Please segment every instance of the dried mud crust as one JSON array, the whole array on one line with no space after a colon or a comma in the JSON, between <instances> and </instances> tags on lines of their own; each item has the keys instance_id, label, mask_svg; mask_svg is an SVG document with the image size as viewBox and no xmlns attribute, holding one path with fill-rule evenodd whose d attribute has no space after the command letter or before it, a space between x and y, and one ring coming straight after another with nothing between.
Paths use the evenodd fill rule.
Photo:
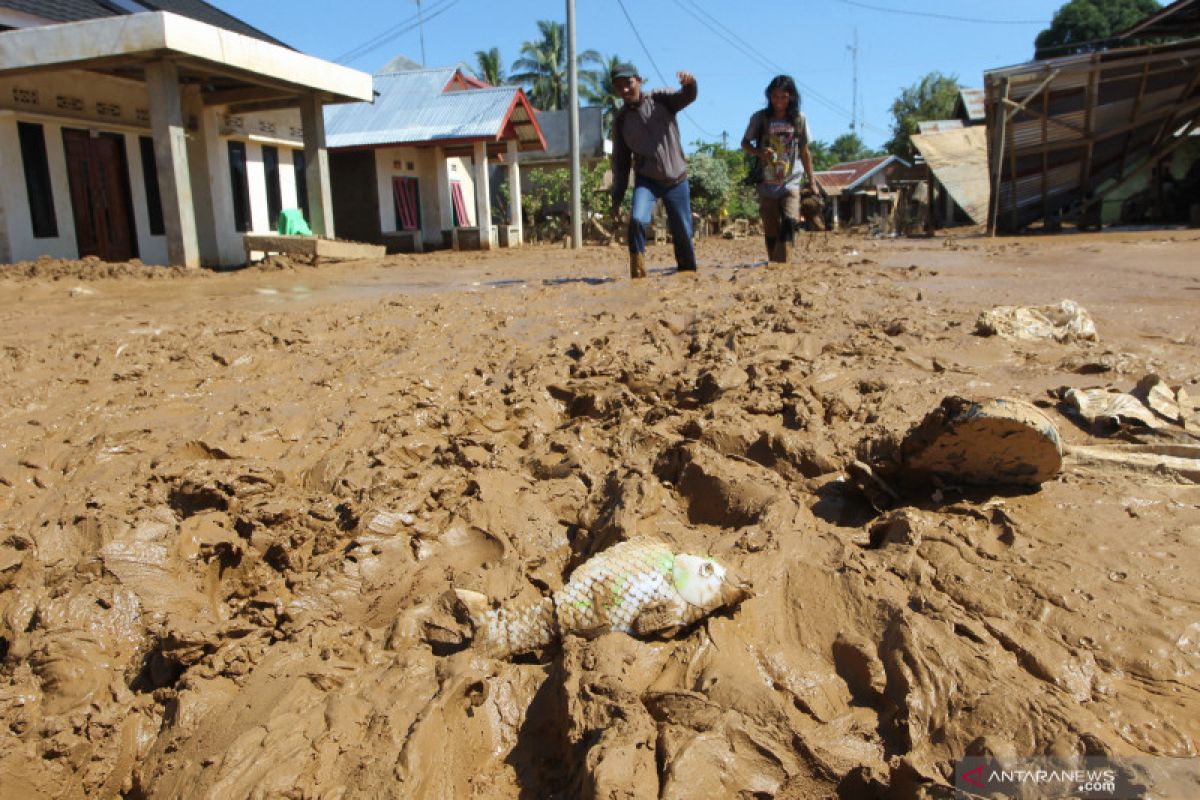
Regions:
<instances>
[{"instance_id":1,"label":"dried mud crust","mask_svg":"<svg viewBox=\"0 0 1200 800\"><path fill-rule=\"evenodd\" d=\"M880 515L843 475L863 441L904 433L949 395L1043 398L1046 387L1096 382L1068 365L1107 363L1186 384L1198 371L1195 343L1161 330L1163 314L1180 330L1197 330L1188 275L1125 276L1127 294L1156 313L1132 317L1114 287L1119 273L1075 299L1095 315L1101 342L1006 343L971 335L983 302L970 282L1002 282L1045 250L1048 272L984 294L990 302L1045 303L1078 289L1077 271L1109 263L1085 243L893 242L813 237L790 268L731 269L760 259L758 242L706 242L698 276L664 274L668 250L651 251L649 280L627 283L620 249L538 250L474 257L450 254L313 271L327 281L288 307L253 294L263 275L211 276L227 294L164 295L131 276L113 313L111 293L66 299L53 291L0 302L0 514L0 796L9 796L810 797L950 797L954 761L966 754L1195 754L1200 733L1199 498L1194 487L1098 467L1074 469L1036 490L952 487ZM449 587L469 588L504 604L527 604L555 590L580 562L635 533L649 533L682 550L709 553L754 584L755 597L667 642L608 635L507 662L426 641L424 631ZM339 295L335 284L394 280L398 263L412 281L437 281L450 266L469 276L441 292ZM1195 241L1157 243L1155 265L1195 262ZM1048 409L1067 443L1088 443L1088 434ZM1126 261L1145 244L1111 242Z\"/></svg>"},{"instance_id":2,"label":"dried mud crust","mask_svg":"<svg viewBox=\"0 0 1200 800\"><path fill-rule=\"evenodd\" d=\"M207 270L192 270L179 267L168 267L147 265L137 260L122 262L107 262L94 257L79 259L60 259L43 257L33 260L0 265L0 280L26 281L97 280L127 279L136 280L194 278L211 275Z\"/></svg>"}]
</instances>

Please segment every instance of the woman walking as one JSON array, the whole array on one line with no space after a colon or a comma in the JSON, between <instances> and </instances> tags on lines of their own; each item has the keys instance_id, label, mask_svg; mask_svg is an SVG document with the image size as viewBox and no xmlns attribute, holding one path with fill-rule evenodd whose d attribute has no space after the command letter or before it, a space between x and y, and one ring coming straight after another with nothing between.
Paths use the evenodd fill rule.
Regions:
<instances>
[{"instance_id":1,"label":"woman walking","mask_svg":"<svg viewBox=\"0 0 1200 800\"><path fill-rule=\"evenodd\" d=\"M793 79L787 75L777 75L766 87L767 106L752 115L741 143L742 150L758 159L755 172L762 222L769 259L776 262L788 263L800 217L800 186L806 176L813 191L818 191L813 171L806 118L800 111L800 96Z\"/></svg>"}]
</instances>

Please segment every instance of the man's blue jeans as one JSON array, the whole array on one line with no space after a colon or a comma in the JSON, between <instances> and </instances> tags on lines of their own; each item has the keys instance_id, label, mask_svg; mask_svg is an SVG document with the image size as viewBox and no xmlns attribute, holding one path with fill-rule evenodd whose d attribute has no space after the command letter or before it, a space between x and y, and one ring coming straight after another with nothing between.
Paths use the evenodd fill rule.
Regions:
<instances>
[{"instance_id":1,"label":"man's blue jeans","mask_svg":"<svg viewBox=\"0 0 1200 800\"><path fill-rule=\"evenodd\" d=\"M696 270L696 264L692 242L692 219L689 183L686 178L677 185L669 187L645 177L637 176L634 185L628 232L629 249L631 254L644 253L646 248L646 235L655 202L659 199L663 200L668 220L668 225L673 241L677 267L681 270Z\"/></svg>"}]
</instances>

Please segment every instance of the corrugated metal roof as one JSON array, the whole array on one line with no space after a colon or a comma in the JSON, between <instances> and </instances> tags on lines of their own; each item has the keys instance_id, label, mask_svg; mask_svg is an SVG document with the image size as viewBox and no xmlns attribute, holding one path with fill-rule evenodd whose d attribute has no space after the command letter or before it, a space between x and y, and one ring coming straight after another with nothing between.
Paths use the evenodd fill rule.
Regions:
<instances>
[{"instance_id":1,"label":"corrugated metal roof","mask_svg":"<svg viewBox=\"0 0 1200 800\"><path fill-rule=\"evenodd\" d=\"M504 87L450 91L443 91L457 72L453 67L399 72L375 76L376 101L372 104L359 103L325 107L327 143L330 148L368 147L395 144L433 143L449 140L496 140L503 134L506 123L513 122L519 140L522 144L540 149L543 145L536 126L528 112L528 105L519 87Z\"/></svg>"},{"instance_id":2,"label":"corrugated metal roof","mask_svg":"<svg viewBox=\"0 0 1200 800\"><path fill-rule=\"evenodd\" d=\"M286 47L286 44L202 0L136 0L119 5L103 0L3 0L2 6L56 22L70 22L136 13L124 7L144 6L144 11L166 11L190 18L194 20Z\"/></svg>"},{"instance_id":3,"label":"corrugated metal roof","mask_svg":"<svg viewBox=\"0 0 1200 800\"><path fill-rule=\"evenodd\" d=\"M960 91L958 100L956 101L955 116L966 120L969 124L982 123L986 118L986 93L984 89L978 88L965 88Z\"/></svg>"},{"instance_id":4,"label":"corrugated metal roof","mask_svg":"<svg viewBox=\"0 0 1200 800\"><path fill-rule=\"evenodd\" d=\"M973 126L929 134L914 135L910 138L914 146L922 155L934 174L951 195L960 208L976 223L983 224L987 219L989 191L990 187L987 165L987 138L985 129L979 126Z\"/></svg>"}]
</instances>

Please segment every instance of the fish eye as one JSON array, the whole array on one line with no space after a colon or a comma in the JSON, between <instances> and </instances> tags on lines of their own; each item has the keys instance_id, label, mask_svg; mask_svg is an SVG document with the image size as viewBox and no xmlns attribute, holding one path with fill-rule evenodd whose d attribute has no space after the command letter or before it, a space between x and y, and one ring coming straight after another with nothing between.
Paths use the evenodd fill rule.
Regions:
<instances>
[{"instance_id":1,"label":"fish eye","mask_svg":"<svg viewBox=\"0 0 1200 800\"><path fill-rule=\"evenodd\" d=\"M702 577L711 577L714 571L714 568L712 562L705 562L699 567L699 572Z\"/></svg>"}]
</instances>

